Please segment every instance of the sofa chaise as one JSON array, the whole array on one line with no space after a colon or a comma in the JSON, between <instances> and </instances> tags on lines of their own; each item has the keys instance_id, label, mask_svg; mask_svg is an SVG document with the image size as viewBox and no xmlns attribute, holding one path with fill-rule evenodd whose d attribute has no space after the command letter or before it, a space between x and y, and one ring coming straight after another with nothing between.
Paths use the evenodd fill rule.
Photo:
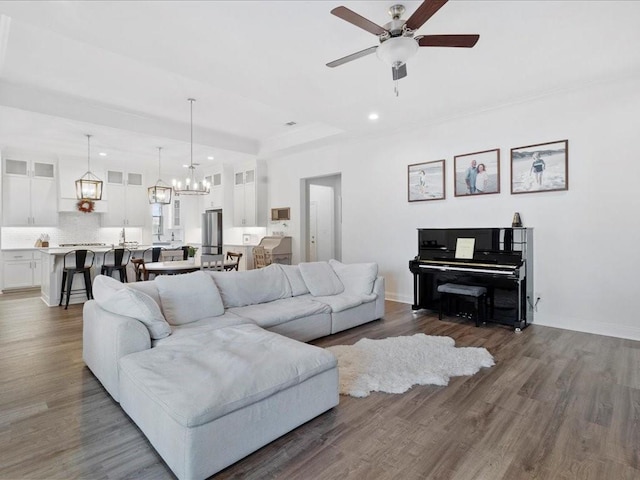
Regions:
<instances>
[{"instance_id":1,"label":"sofa chaise","mask_svg":"<svg viewBox=\"0 0 640 480\"><path fill-rule=\"evenodd\" d=\"M86 301L83 312L83 358L90 370L139 427L179 479L199 479L206 478L338 404L338 380L337 361L331 352L304 342L381 318L384 314L384 278L377 276L377 264L345 264L333 260L292 266L275 264L263 269L241 272L202 271L183 275L158 277L154 280L124 285L109 277L97 276L92 287L95 300Z\"/></svg>"}]
</instances>

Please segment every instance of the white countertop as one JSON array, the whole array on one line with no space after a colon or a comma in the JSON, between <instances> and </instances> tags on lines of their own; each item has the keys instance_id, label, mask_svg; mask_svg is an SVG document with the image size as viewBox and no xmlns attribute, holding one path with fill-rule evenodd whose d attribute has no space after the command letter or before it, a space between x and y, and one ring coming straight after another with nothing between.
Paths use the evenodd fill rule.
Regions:
<instances>
[{"instance_id":1,"label":"white countertop","mask_svg":"<svg viewBox=\"0 0 640 480\"><path fill-rule=\"evenodd\" d=\"M107 245L105 246L91 246L57 247L47 247L45 248L41 247L36 249L44 253L52 255L62 255L74 250L83 249L91 250L96 253L104 253L118 246ZM150 245L139 245L136 247L127 247L130 251L135 252L143 251L154 246Z\"/></svg>"}]
</instances>

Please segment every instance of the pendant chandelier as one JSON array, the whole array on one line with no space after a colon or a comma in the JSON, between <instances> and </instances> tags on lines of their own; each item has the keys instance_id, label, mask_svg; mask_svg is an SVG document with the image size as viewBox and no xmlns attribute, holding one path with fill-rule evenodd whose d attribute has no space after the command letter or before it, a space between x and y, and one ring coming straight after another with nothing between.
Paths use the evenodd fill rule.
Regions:
<instances>
[{"instance_id":1,"label":"pendant chandelier","mask_svg":"<svg viewBox=\"0 0 640 480\"><path fill-rule=\"evenodd\" d=\"M177 196L178 195L207 195L210 191L210 183L205 180L200 182L196 181L195 172L195 166L193 162L193 103L195 99L189 97L191 117L190 119L191 125L191 150L189 170L189 174L185 180L184 185L181 181L173 180L173 188Z\"/></svg>"},{"instance_id":2,"label":"pendant chandelier","mask_svg":"<svg viewBox=\"0 0 640 480\"><path fill-rule=\"evenodd\" d=\"M159 178L157 182L152 186L148 188L148 199L150 204L170 204L172 196L172 188L163 182L161 178L161 153L162 147L158 147L158 166Z\"/></svg>"},{"instance_id":3,"label":"pendant chandelier","mask_svg":"<svg viewBox=\"0 0 640 480\"><path fill-rule=\"evenodd\" d=\"M90 171L90 141L91 135L86 135L88 142L88 171L79 179L75 181L76 189L76 195L78 200L101 200L102 194L103 182Z\"/></svg>"}]
</instances>

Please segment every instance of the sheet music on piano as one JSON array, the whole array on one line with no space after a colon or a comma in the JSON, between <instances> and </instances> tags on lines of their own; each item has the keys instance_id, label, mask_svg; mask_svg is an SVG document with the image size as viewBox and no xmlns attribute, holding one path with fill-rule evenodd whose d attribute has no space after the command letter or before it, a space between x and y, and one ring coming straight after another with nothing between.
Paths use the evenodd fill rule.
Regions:
<instances>
[{"instance_id":1,"label":"sheet music on piano","mask_svg":"<svg viewBox=\"0 0 640 480\"><path fill-rule=\"evenodd\" d=\"M473 259L474 254L475 238L457 238L456 244L455 255L455 259Z\"/></svg>"}]
</instances>

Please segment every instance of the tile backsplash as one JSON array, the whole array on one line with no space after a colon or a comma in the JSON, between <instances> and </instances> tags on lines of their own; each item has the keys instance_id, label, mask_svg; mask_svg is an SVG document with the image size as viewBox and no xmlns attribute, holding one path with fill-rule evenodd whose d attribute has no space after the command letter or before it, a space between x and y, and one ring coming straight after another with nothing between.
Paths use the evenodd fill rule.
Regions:
<instances>
[{"instance_id":1,"label":"tile backsplash","mask_svg":"<svg viewBox=\"0 0 640 480\"><path fill-rule=\"evenodd\" d=\"M100 216L96 214L87 214L79 212L60 212L57 227L2 227L1 232L0 246L4 249L33 247L41 234L48 234L50 246L56 246L62 243L118 243L121 229L117 228L101 228L100 223ZM142 228L126 228L126 240L142 242Z\"/></svg>"}]
</instances>

